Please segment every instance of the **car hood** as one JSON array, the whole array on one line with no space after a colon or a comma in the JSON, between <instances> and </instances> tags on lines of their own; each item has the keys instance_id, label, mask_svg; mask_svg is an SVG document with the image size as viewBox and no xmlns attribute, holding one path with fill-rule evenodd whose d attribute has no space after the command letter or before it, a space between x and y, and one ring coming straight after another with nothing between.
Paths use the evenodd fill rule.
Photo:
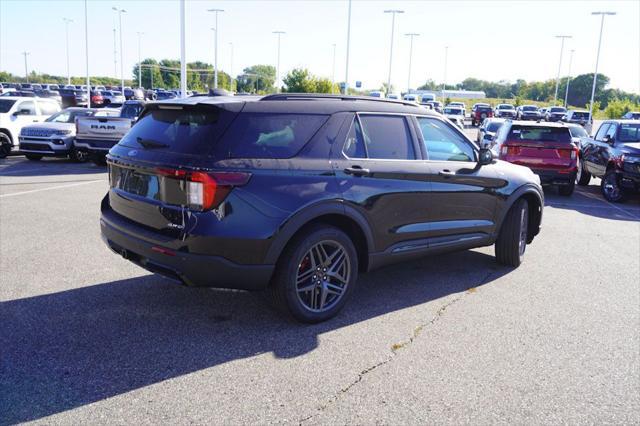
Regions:
<instances>
[{"instance_id":1,"label":"car hood","mask_svg":"<svg viewBox=\"0 0 640 426\"><path fill-rule=\"evenodd\" d=\"M626 143L623 143L620 148L621 151L625 153L637 155L640 155L640 142L630 142Z\"/></svg>"},{"instance_id":2,"label":"car hood","mask_svg":"<svg viewBox=\"0 0 640 426\"><path fill-rule=\"evenodd\" d=\"M34 136L47 137L52 135L59 131L68 131L75 132L75 123L63 123L43 122L29 125L23 127L21 133L23 135L29 136Z\"/></svg>"}]
</instances>

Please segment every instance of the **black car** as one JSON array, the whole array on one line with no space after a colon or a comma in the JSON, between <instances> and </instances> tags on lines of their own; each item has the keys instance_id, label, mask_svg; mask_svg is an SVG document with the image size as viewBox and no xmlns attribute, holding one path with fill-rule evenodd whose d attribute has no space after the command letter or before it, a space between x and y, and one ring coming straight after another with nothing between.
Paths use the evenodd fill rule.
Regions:
<instances>
[{"instance_id":1,"label":"black car","mask_svg":"<svg viewBox=\"0 0 640 426\"><path fill-rule=\"evenodd\" d=\"M544 116L545 121L561 121L562 119L565 115L567 111L564 107L549 107Z\"/></svg>"},{"instance_id":2,"label":"black car","mask_svg":"<svg viewBox=\"0 0 640 426\"><path fill-rule=\"evenodd\" d=\"M579 185L588 185L592 176L601 177L601 192L605 199L614 202L623 202L630 192L640 192L640 120L609 120L601 124L594 138L581 138L582 146L577 181Z\"/></svg>"},{"instance_id":3,"label":"black car","mask_svg":"<svg viewBox=\"0 0 640 426\"><path fill-rule=\"evenodd\" d=\"M525 105L517 108L517 120L539 120L541 117L540 113L538 109L535 105Z\"/></svg>"},{"instance_id":4,"label":"black car","mask_svg":"<svg viewBox=\"0 0 640 426\"><path fill-rule=\"evenodd\" d=\"M63 108L79 106L86 106L88 102L88 96L86 91L79 89L59 89L59 94L61 98L61 103Z\"/></svg>"},{"instance_id":5,"label":"black car","mask_svg":"<svg viewBox=\"0 0 640 426\"><path fill-rule=\"evenodd\" d=\"M279 309L304 322L319 322L335 316L353 292L359 274L395 262L432 254L494 244L498 262L517 267L521 262L527 245L539 233L544 194L536 176L527 168L494 160L490 150L482 150L446 119L411 102L345 96L294 94L278 94L260 98L238 97L197 97L147 104L137 122L108 154L110 190L101 203L101 233L111 250L142 267L191 286L208 286L252 290L266 289Z\"/></svg>"}]
</instances>

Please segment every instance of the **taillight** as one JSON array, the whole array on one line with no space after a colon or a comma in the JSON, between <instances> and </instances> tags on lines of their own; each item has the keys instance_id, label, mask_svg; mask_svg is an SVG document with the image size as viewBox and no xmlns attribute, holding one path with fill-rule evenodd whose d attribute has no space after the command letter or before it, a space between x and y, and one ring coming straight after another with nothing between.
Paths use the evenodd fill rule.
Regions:
<instances>
[{"instance_id":1,"label":"taillight","mask_svg":"<svg viewBox=\"0 0 640 426\"><path fill-rule=\"evenodd\" d=\"M159 175L178 180L183 180L185 184L184 190L186 194L187 206L191 209L201 211L210 210L218 207L227 197L234 187L245 185L249 180L251 174L242 172L213 172L191 171L176 169L163 169L157 169Z\"/></svg>"},{"instance_id":2,"label":"taillight","mask_svg":"<svg viewBox=\"0 0 640 426\"><path fill-rule=\"evenodd\" d=\"M574 147L573 149L557 149L556 152L557 152L559 157L574 160L577 158L578 153L578 149Z\"/></svg>"},{"instance_id":3,"label":"taillight","mask_svg":"<svg viewBox=\"0 0 640 426\"><path fill-rule=\"evenodd\" d=\"M520 154L520 146L502 145L500 153L502 157L507 156L516 156Z\"/></svg>"}]
</instances>

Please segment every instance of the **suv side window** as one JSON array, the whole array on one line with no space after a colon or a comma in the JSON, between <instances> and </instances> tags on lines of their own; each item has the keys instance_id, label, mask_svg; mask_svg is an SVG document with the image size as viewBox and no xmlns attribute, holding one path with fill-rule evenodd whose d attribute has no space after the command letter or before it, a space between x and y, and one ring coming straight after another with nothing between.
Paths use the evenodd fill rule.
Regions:
<instances>
[{"instance_id":1,"label":"suv side window","mask_svg":"<svg viewBox=\"0 0 640 426\"><path fill-rule=\"evenodd\" d=\"M424 117L417 117L418 122L422 133L425 146L429 160L436 161L458 161L475 162L475 152L472 146L460 135L442 121L437 119Z\"/></svg>"},{"instance_id":2,"label":"suv side window","mask_svg":"<svg viewBox=\"0 0 640 426\"><path fill-rule=\"evenodd\" d=\"M604 137L607 132L608 128L610 127L609 123L603 123L600 127L595 137L595 140L598 141L604 141Z\"/></svg>"},{"instance_id":3,"label":"suv side window","mask_svg":"<svg viewBox=\"0 0 640 426\"><path fill-rule=\"evenodd\" d=\"M49 116L59 111L59 109L56 104L55 104L51 102L45 102L39 101L38 103L40 110L40 115Z\"/></svg>"},{"instance_id":4,"label":"suv side window","mask_svg":"<svg viewBox=\"0 0 640 426\"><path fill-rule=\"evenodd\" d=\"M358 120L354 119L348 134L343 150L344 155L352 159L367 158L367 155L365 147L360 124Z\"/></svg>"},{"instance_id":5,"label":"suv side window","mask_svg":"<svg viewBox=\"0 0 640 426\"><path fill-rule=\"evenodd\" d=\"M408 160L416 159L411 133L408 125L407 120L404 116L388 115L373 115L365 114L357 117L360 122L362 139L364 143L364 147L368 158L375 159ZM358 126L355 126L357 135Z\"/></svg>"},{"instance_id":6,"label":"suv side window","mask_svg":"<svg viewBox=\"0 0 640 426\"><path fill-rule=\"evenodd\" d=\"M26 115L36 115L36 110L34 101L24 101L20 103L16 109L18 111L25 110L29 110L29 113Z\"/></svg>"},{"instance_id":7,"label":"suv side window","mask_svg":"<svg viewBox=\"0 0 640 426\"><path fill-rule=\"evenodd\" d=\"M611 140L615 139L617 131L617 124L613 123L611 123L607 131L605 136L609 136L611 139Z\"/></svg>"}]
</instances>

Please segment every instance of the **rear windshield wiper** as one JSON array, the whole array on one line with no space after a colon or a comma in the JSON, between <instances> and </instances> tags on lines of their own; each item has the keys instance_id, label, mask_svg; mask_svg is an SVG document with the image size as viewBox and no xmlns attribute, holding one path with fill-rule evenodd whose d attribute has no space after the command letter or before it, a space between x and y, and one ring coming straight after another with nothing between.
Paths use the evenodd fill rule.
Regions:
<instances>
[{"instance_id":1,"label":"rear windshield wiper","mask_svg":"<svg viewBox=\"0 0 640 426\"><path fill-rule=\"evenodd\" d=\"M147 139L143 139L137 136L136 141L145 148L160 148L169 147L169 145L168 144L152 140Z\"/></svg>"}]
</instances>

